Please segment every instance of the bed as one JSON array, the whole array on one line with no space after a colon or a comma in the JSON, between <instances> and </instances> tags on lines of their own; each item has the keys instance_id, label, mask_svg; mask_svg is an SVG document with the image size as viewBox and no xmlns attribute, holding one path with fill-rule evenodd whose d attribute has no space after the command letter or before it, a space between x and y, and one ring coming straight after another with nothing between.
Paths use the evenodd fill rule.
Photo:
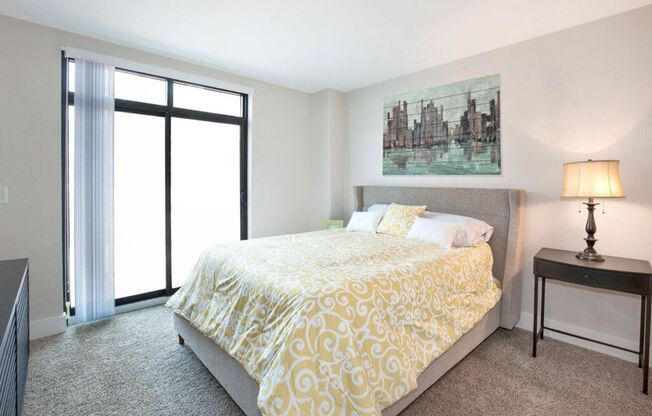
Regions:
<instances>
[{"instance_id":1,"label":"bed","mask_svg":"<svg viewBox=\"0 0 652 416\"><path fill-rule=\"evenodd\" d=\"M524 193L518 190L496 189L386 187L363 186L354 188L356 210L363 210L376 203L424 204L432 211L460 214L483 220L495 227L490 243L471 248L449 250L392 236L368 235L337 230L259 239L206 250L185 286L168 302L181 343L186 343L248 416L267 414L369 414L396 415L500 326L511 329L520 316L521 226Z\"/></svg>"}]
</instances>

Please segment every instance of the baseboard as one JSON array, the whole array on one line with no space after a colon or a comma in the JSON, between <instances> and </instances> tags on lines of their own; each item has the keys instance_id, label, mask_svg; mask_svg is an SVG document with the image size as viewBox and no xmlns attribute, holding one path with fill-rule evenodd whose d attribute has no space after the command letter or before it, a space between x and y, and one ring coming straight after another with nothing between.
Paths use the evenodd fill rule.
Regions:
<instances>
[{"instance_id":1,"label":"baseboard","mask_svg":"<svg viewBox=\"0 0 652 416\"><path fill-rule=\"evenodd\" d=\"M123 305L115 306L115 315L155 306L161 305L167 302L169 297L165 296L161 297L139 301ZM76 318L73 314L68 320L68 326L77 325ZM112 317L110 316L102 319L108 319Z\"/></svg>"},{"instance_id":2,"label":"baseboard","mask_svg":"<svg viewBox=\"0 0 652 416\"><path fill-rule=\"evenodd\" d=\"M161 305L166 303L169 298L170 297L165 296L161 297L155 298L140 301L118 306L116 306L115 311L116 314L119 314L134 311L140 309Z\"/></svg>"},{"instance_id":3,"label":"baseboard","mask_svg":"<svg viewBox=\"0 0 652 416\"><path fill-rule=\"evenodd\" d=\"M628 340L570 324L555 320L546 318L544 322L546 326L585 337L590 338L636 351L639 349L638 341ZM638 356L632 353L590 342L551 331L545 331L544 336L574 345L578 346L619 358L629 362L638 364ZM519 321L516 325L516 327L532 332L533 317L531 313L525 312L521 312Z\"/></svg>"},{"instance_id":4,"label":"baseboard","mask_svg":"<svg viewBox=\"0 0 652 416\"><path fill-rule=\"evenodd\" d=\"M66 316L64 312L59 316L57 316L43 319L30 321L30 340L46 337L64 332L66 328Z\"/></svg>"}]
</instances>

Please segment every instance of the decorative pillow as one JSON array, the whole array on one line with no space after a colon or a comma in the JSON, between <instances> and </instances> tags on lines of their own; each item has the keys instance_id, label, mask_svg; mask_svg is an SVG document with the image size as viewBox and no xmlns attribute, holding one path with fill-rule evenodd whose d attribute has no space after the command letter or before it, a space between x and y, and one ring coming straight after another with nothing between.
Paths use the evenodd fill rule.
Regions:
<instances>
[{"instance_id":1,"label":"decorative pillow","mask_svg":"<svg viewBox=\"0 0 652 416\"><path fill-rule=\"evenodd\" d=\"M416 217L420 216L426 209L426 205L420 206L413 206L401 205L392 203L389 207L378 227L377 232L387 234L403 237L405 237L414 223Z\"/></svg>"},{"instance_id":2,"label":"decorative pillow","mask_svg":"<svg viewBox=\"0 0 652 416\"><path fill-rule=\"evenodd\" d=\"M446 249L450 249L455 238L460 228L460 224L439 222L435 220L421 217L416 217L413 225L407 235L408 239L418 240L428 242L434 243Z\"/></svg>"},{"instance_id":3,"label":"decorative pillow","mask_svg":"<svg viewBox=\"0 0 652 416\"><path fill-rule=\"evenodd\" d=\"M382 212L383 217L389 208L389 204L372 204L367 210L368 212L377 211Z\"/></svg>"},{"instance_id":4,"label":"decorative pillow","mask_svg":"<svg viewBox=\"0 0 652 416\"><path fill-rule=\"evenodd\" d=\"M353 231L375 233L378 225L381 220L382 216L382 212L377 211L373 212L354 212L346 228L346 231Z\"/></svg>"},{"instance_id":5,"label":"decorative pillow","mask_svg":"<svg viewBox=\"0 0 652 416\"><path fill-rule=\"evenodd\" d=\"M453 242L453 246L460 247L469 247L476 246L483 242L488 242L493 233L494 228L485 222L474 218L458 215L437 213L425 211L422 216L429 219L444 223L455 223L460 225L460 229L457 234Z\"/></svg>"}]
</instances>

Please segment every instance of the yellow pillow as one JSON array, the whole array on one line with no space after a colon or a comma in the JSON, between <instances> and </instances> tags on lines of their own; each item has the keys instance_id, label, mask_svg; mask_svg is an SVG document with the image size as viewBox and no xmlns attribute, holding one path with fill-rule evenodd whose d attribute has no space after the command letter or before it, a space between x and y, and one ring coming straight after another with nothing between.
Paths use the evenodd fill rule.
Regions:
<instances>
[{"instance_id":1,"label":"yellow pillow","mask_svg":"<svg viewBox=\"0 0 652 416\"><path fill-rule=\"evenodd\" d=\"M415 206L401 205L392 203L389 207L377 229L378 233L388 234L402 237L406 237L414 222L416 217L421 215L426 209L426 206Z\"/></svg>"}]
</instances>

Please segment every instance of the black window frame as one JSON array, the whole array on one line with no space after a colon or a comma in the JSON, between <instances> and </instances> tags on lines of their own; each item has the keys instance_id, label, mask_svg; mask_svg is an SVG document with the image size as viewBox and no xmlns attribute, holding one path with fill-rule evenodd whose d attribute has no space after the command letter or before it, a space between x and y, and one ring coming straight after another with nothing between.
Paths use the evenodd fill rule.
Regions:
<instances>
[{"instance_id":1,"label":"black window frame","mask_svg":"<svg viewBox=\"0 0 652 416\"><path fill-rule=\"evenodd\" d=\"M221 123L240 126L240 239L245 241L248 237L248 118L249 94L200 84L184 80L150 74L116 66L116 70L166 81L167 88L167 105L162 105L115 98L115 111L129 113L163 117L165 121L165 187L166 287L163 289L115 299L116 306L174 294L179 289L172 287L172 247L171 212L171 166L172 118L180 118ZM74 308L68 309L70 295L68 261L69 257L68 248L69 244L68 183L68 107L74 104L74 92L69 91L68 78L69 62L74 62L74 58L67 57L62 50L61 63L61 109L62 213L63 309L74 316ZM173 106L173 87L175 83L241 96L242 117L175 107Z\"/></svg>"}]
</instances>

